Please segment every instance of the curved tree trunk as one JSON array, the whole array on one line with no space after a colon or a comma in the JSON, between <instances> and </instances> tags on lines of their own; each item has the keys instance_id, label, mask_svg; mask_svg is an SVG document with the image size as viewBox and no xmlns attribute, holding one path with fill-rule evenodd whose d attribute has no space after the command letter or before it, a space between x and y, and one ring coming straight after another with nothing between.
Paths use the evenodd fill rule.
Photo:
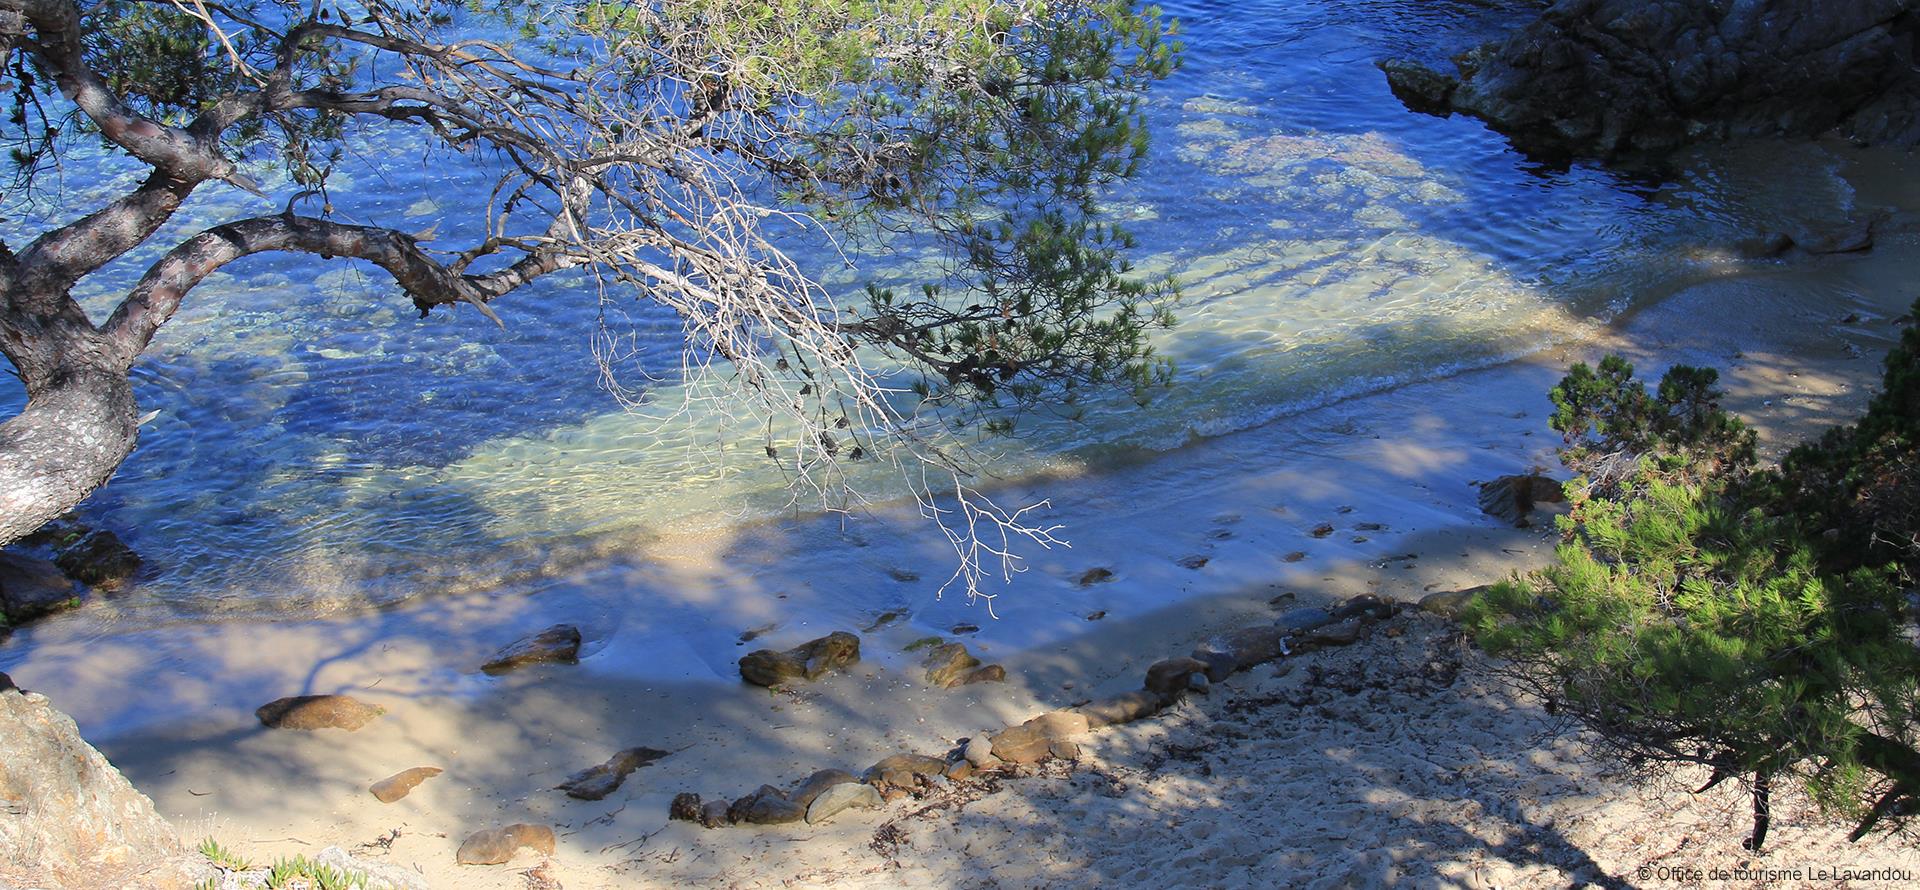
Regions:
<instances>
[{"instance_id":1,"label":"curved tree trunk","mask_svg":"<svg viewBox=\"0 0 1920 890\"><path fill-rule=\"evenodd\" d=\"M134 448L137 436L136 405L131 384L124 371L85 368L58 373L51 382L29 381L29 402L20 414L0 424L0 545L20 538L73 507L106 482Z\"/></svg>"}]
</instances>

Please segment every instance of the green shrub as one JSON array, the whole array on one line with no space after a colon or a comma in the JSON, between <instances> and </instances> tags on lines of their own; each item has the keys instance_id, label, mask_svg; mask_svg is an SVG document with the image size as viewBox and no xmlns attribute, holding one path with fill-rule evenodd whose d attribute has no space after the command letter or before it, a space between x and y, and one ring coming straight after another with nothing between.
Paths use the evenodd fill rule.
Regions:
<instances>
[{"instance_id":1,"label":"green shrub","mask_svg":"<svg viewBox=\"0 0 1920 890\"><path fill-rule=\"evenodd\" d=\"M1768 832L1770 790L1779 779L1800 783L1823 806L1857 820L1856 838L1875 828L1898 826L1920 792L1920 754L1915 753L1919 658L1902 601L1903 565L1876 559L1873 546L1826 532L1857 497L1830 479L1878 478L1865 461L1902 465L1912 453L1912 411L1920 405L1908 394L1877 400L1867 420L1798 452L1783 471L1755 466L1753 433L1720 407L1715 372L1676 366L1650 394L1624 361L1610 356L1597 371L1579 364L1554 391L1553 427L1567 436L1562 460L1575 471L1555 566L1496 586L1473 600L1464 617L1478 644L1506 661L1519 683L1595 734L1605 749L1628 764L1658 770L1696 763L1713 771L1709 786L1736 776L1750 783L1756 823L1746 845L1757 850ZM1911 367L1912 333L1899 367ZM1920 390L1909 373L1898 384ZM1897 384L1890 363L1889 394Z\"/></svg>"}]
</instances>

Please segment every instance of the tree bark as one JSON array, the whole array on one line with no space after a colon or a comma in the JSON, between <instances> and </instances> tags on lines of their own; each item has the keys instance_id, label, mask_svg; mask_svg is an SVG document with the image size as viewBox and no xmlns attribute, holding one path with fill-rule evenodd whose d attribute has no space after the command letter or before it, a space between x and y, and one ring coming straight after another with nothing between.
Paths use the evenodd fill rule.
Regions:
<instances>
[{"instance_id":1,"label":"tree bark","mask_svg":"<svg viewBox=\"0 0 1920 890\"><path fill-rule=\"evenodd\" d=\"M126 371L110 368L84 368L63 372L48 382L29 381L29 400L22 413L0 424L0 545L20 538L77 504L104 483L132 451L137 437L136 404Z\"/></svg>"}]
</instances>

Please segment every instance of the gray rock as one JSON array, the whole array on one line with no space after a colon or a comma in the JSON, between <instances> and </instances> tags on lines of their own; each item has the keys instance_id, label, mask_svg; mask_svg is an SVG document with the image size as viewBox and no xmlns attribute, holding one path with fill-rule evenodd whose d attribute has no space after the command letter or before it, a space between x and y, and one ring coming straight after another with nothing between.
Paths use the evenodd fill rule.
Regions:
<instances>
[{"instance_id":1,"label":"gray rock","mask_svg":"<svg viewBox=\"0 0 1920 890\"><path fill-rule=\"evenodd\" d=\"M1334 623L1337 619L1329 610L1313 607L1303 607L1290 610L1279 617L1276 621L1275 626L1282 629L1289 635L1301 635L1320 627Z\"/></svg>"},{"instance_id":2,"label":"gray rock","mask_svg":"<svg viewBox=\"0 0 1920 890\"><path fill-rule=\"evenodd\" d=\"M178 858L185 852L178 836L146 796L134 789L116 768L80 737L75 723L40 694L0 690L0 884L27 887L136 887L134 879L161 861Z\"/></svg>"},{"instance_id":3,"label":"gray rock","mask_svg":"<svg viewBox=\"0 0 1920 890\"><path fill-rule=\"evenodd\" d=\"M812 800L805 810L805 821L810 824L821 823L848 809L870 809L879 807L882 802L879 792L873 786L856 783L843 783L830 786Z\"/></svg>"},{"instance_id":4,"label":"gray rock","mask_svg":"<svg viewBox=\"0 0 1920 890\"><path fill-rule=\"evenodd\" d=\"M256 716L267 728L311 731L330 728L355 731L385 713L384 709L345 695L304 695L278 699L256 709Z\"/></svg>"},{"instance_id":5,"label":"gray rock","mask_svg":"<svg viewBox=\"0 0 1920 890\"><path fill-rule=\"evenodd\" d=\"M1238 668L1239 660L1232 652L1224 652L1204 646L1194 651L1192 658L1206 665L1204 673L1196 676L1202 676L1210 682L1220 682L1225 680Z\"/></svg>"},{"instance_id":6,"label":"gray rock","mask_svg":"<svg viewBox=\"0 0 1920 890\"><path fill-rule=\"evenodd\" d=\"M1209 694L1211 689L1211 683L1205 674L1197 673L1189 675L1187 683L1189 690L1198 694L1205 695Z\"/></svg>"},{"instance_id":7,"label":"gray rock","mask_svg":"<svg viewBox=\"0 0 1920 890\"><path fill-rule=\"evenodd\" d=\"M970 738L964 748L963 757L977 769L987 769L999 766L1002 761L992 753L992 743L982 732Z\"/></svg>"},{"instance_id":8,"label":"gray rock","mask_svg":"<svg viewBox=\"0 0 1920 890\"><path fill-rule=\"evenodd\" d=\"M837 630L825 637L819 638L783 652L768 649L755 651L741 658L739 664L743 680L756 685L772 687L798 680L817 680L829 671L840 670L860 660L860 641L857 635Z\"/></svg>"},{"instance_id":9,"label":"gray rock","mask_svg":"<svg viewBox=\"0 0 1920 890\"><path fill-rule=\"evenodd\" d=\"M1344 621L1313 630L1307 634L1306 639L1308 643L1324 646L1332 646L1347 645L1355 642L1359 639L1366 624L1363 618L1351 618Z\"/></svg>"},{"instance_id":10,"label":"gray rock","mask_svg":"<svg viewBox=\"0 0 1920 890\"><path fill-rule=\"evenodd\" d=\"M1342 602L1332 612L1336 619L1343 620L1358 616L1362 616L1376 620L1384 620L1392 617L1394 613L1393 603L1375 594L1368 593L1356 595Z\"/></svg>"},{"instance_id":11,"label":"gray rock","mask_svg":"<svg viewBox=\"0 0 1920 890\"><path fill-rule=\"evenodd\" d=\"M369 861L351 856L339 847L329 846L311 858L315 864L332 868L350 879L359 875L366 890L429 890L424 875L396 865Z\"/></svg>"},{"instance_id":12,"label":"gray rock","mask_svg":"<svg viewBox=\"0 0 1920 890\"><path fill-rule=\"evenodd\" d=\"M482 666L482 670L489 675L499 675L533 664L549 663L556 664L577 664L582 635L578 628L572 625L558 624L534 634L523 637L505 646Z\"/></svg>"},{"instance_id":13,"label":"gray rock","mask_svg":"<svg viewBox=\"0 0 1920 890\"><path fill-rule=\"evenodd\" d=\"M1275 626L1247 627L1225 633L1207 642L1193 656L1209 665L1208 678L1218 681L1225 676L1215 676L1215 663L1209 656L1225 655L1233 659L1233 670L1245 670L1287 654L1286 637L1290 628Z\"/></svg>"},{"instance_id":14,"label":"gray rock","mask_svg":"<svg viewBox=\"0 0 1920 890\"><path fill-rule=\"evenodd\" d=\"M730 807L728 802L724 800L715 800L706 803L702 806L696 820L706 828L717 828L730 823L729 813Z\"/></svg>"},{"instance_id":15,"label":"gray rock","mask_svg":"<svg viewBox=\"0 0 1920 890\"><path fill-rule=\"evenodd\" d=\"M619 788L632 772L667 756L670 752L644 747L633 747L616 753L603 763L578 772L556 787L571 797L583 800L601 800Z\"/></svg>"},{"instance_id":16,"label":"gray rock","mask_svg":"<svg viewBox=\"0 0 1920 890\"><path fill-rule=\"evenodd\" d=\"M787 797L802 808L808 808L818 796L836 785L859 782L858 778L846 771L837 769L825 769L815 772L804 781Z\"/></svg>"}]
</instances>

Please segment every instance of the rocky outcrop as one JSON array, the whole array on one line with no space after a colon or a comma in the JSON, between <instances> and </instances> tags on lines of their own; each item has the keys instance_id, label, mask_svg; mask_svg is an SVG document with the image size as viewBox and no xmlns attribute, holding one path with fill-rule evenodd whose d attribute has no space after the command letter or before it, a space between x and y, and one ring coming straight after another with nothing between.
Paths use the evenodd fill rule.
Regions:
<instances>
[{"instance_id":1,"label":"rocky outcrop","mask_svg":"<svg viewBox=\"0 0 1920 890\"><path fill-rule=\"evenodd\" d=\"M97 751L80 738L76 724L41 695L10 689L0 692L0 885L31 887L131 887L164 886L171 882L155 877L156 869L177 869L184 850L174 829L159 815L151 801L137 790Z\"/></svg>"},{"instance_id":2,"label":"rocky outcrop","mask_svg":"<svg viewBox=\"0 0 1920 890\"><path fill-rule=\"evenodd\" d=\"M1920 69L1915 68L1916 38L1920 38L1920 0L1738 0L1560 0L1524 29L1455 58L1456 73L1400 59L1381 63L1395 94L1414 110L1436 113L1460 112L1484 119L1523 150L1536 154L1611 157L1630 153L1665 151L1687 143L1753 136L1813 136L1837 129L1858 141L1901 146L1920 145Z\"/></svg>"}]
</instances>

